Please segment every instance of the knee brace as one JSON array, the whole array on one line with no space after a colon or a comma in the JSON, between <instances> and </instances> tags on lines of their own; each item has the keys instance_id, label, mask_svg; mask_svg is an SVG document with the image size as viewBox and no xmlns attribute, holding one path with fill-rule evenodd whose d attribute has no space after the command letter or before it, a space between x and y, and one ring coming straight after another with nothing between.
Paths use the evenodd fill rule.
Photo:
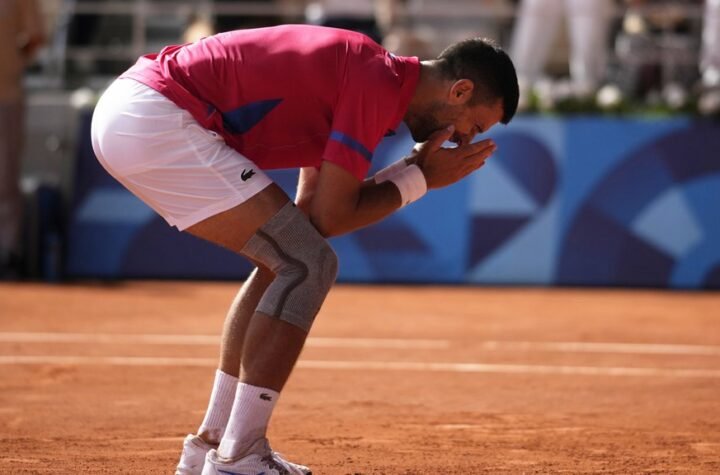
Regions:
<instances>
[{"instance_id":1,"label":"knee brace","mask_svg":"<svg viewBox=\"0 0 720 475\"><path fill-rule=\"evenodd\" d=\"M337 257L329 245L301 211L297 209L293 203L288 203L259 229L248 241L242 249L242 254L254 261L262 264L272 270L276 276L263 295L256 310L262 313L290 323L308 332L337 275Z\"/></svg>"}]
</instances>

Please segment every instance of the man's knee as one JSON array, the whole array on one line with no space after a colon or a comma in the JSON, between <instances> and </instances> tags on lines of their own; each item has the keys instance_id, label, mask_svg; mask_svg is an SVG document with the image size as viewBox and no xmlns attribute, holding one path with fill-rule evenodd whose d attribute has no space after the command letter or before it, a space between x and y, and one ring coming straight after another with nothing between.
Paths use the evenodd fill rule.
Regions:
<instances>
[{"instance_id":1,"label":"man's knee","mask_svg":"<svg viewBox=\"0 0 720 475\"><path fill-rule=\"evenodd\" d=\"M315 311L315 315L319 312L320 308L336 279L338 272L338 258L336 254L329 244L324 239L323 243L324 245L320 252L320 256L318 268L318 292L323 294L322 300L319 303Z\"/></svg>"},{"instance_id":2,"label":"man's knee","mask_svg":"<svg viewBox=\"0 0 720 475\"><path fill-rule=\"evenodd\" d=\"M264 294L256 311L279 318L308 332L314 319L337 276L338 264L337 256L327 242L317 231L302 213L289 203L264 225L257 232L248 242L242 251L246 256L270 268L275 274L275 278Z\"/></svg>"},{"instance_id":3,"label":"man's knee","mask_svg":"<svg viewBox=\"0 0 720 475\"><path fill-rule=\"evenodd\" d=\"M323 241L324 245L319 252L320 257L319 272L319 284L325 288L327 293L336 280L338 272L338 257L327 241Z\"/></svg>"}]
</instances>

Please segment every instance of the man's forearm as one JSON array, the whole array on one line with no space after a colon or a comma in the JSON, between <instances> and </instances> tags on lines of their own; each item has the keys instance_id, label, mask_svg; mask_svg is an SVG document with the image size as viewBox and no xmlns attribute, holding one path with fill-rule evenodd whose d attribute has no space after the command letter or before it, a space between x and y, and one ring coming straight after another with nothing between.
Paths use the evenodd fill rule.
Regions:
<instances>
[{"instance_id":1,"label":"man's forearm","mask_svg":"<svg viewBox=\"0 0 720 475\"><path fill-rule=\"evenodd\" d=\"M398 187L392 182L375 183L373 179L369 178L363 184L353 208L349 209L343 214L323 220L312 220L321 233L327 237L338 236L375 223L390 215L401 207L401 197Z\"/></svg>"}]
</instances>

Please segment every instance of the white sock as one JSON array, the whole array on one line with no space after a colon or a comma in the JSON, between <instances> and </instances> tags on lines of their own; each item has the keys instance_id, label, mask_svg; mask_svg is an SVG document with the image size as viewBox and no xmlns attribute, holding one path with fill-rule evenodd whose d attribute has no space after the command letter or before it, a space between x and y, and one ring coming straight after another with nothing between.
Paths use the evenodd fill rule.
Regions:
<instances>
[{"instance_id":1,"label":"white sock","mask_svg":"<svg viewBox=\"0 0 720 475\"><path fill-rule=\"evenodd\" d=\"M198 434L203 434L207 441L216 443L220 441L224 434L233 405L233 403L238 385L238 378L225 373L218 369L216 375L207 411L205 417L198 430Z\"/></svg>"},{"instance_id":2,"label":"white sock","mask_svg":"<svg viewBox=\"0 0 720 475\"><path fill-rule=\"evenodd\" d=\"M243 457L254 442L261 438L265 437L269 420L279 395L280 394L270 389L253 386L239 382L232 410L225 433L218 448L218 455L223 458L233 460Z\"/></svg>"}]
</instances>

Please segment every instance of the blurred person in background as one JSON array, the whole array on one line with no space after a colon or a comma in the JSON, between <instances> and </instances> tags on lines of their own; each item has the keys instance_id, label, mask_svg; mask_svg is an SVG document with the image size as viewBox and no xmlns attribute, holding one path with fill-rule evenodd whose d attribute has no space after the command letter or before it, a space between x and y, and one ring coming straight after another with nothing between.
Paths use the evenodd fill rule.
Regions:
<instances>
[{"instance_id":1,"label":"blurred person in background","mask_svg":"<svg viewBox=\"0 0 720 475\"><path fill-rule=\"evenodd\" d=\"M433 57L432 46L429 41L416 31L412 22L408 20L406 12L408 5L407 0L374 0L374 10L376 23L381 35L383 47L392 53L406 56Z\"/></svg>"},{"instance_id":2,"label":"blurred person in background","mask_svg":"<svg viewBox=\"0 0 720 475\"><path fill-rule=\"evenodd\" d=\"M705 5L705 11L703 17L702 49L700 67L703 86L716 89L720 89L720 0L706 0Z\"/></svg>"},{"instance_id":3,"label":"blurred person in background","mask_svg":"<svg viewBox=\"0 0 720 475\"><path fill-rule=\"evenodd\" d=\"M522 0L519 6L511 47L511 56L515 63L521 87L521 103L526 101L529 92L542 75L564 12L567 17L570 43L570 51L569 66L572 92L575 97L583 98L592 95L605 78L607 64L609 27L612 18L613 0Z\"/></svg>"},{"instance_id":4,"label":"blurred person in background","mask_svg":"<svg viewBox=\"0 0 720 475\"><path fill-rule=\"evenodd\" d=\"M688 0L681 2L666 0L624 0L628 7L623 23L623 41L618 44L618 57L640 67L640 71L630 75L632 79L632 93L640 95L662 90L663 97L672 105L672 95L677 96L676 103L681 104L687 100L688 90L695 83L699 94L699 112L712 114L720 111L720 0Z\"/></svg>"},{"instance_id":5,"label":"blurred person in background","mask_svg":"<svg viewBox=\"0 0 720 475\"><path fill-rule=\"evenodd\" d=\"M720 114L720 0L706 0L703 18L702 44L700 65L702 94L699 100L699 111L704 114Z\"/></svg>"},{"instance_id":6,"label":"blurred person in background","mask_svg":"<svg viewBox=\"0 0 720 475\"><path fill-rule=\"evenodd\" d=\"M284 17L283 12L286 6L290 7L296 6L305 0L226 0L222 3L232 6L234 4L239 7L245 5L249 10L254 10L254 14L226 12L222 14L217 14L219 6L215 5L214 10L216 13L212 22L215 32L225 32L240 29L247 29L271 26L285 23L291 20ZM294 18L292 22L298 22L298 19Z\"/></svg>"},{"instance_id":7,"label":"blurred person in background","mask_svg":"<svg viewBox=\"0 0 720 475\"><path fill-rule=\"evenodd\" d=\"M442 3L429 0L375 0L375 14L377 23L383 38L383 46L394 53L403 55L436 56L444 46L461 40L468 37L484 37L502 43L502 33L509 25L507 12L511 11L511 0L446 0Z\"/></svg>"},{"instance_id":8,"label":"blurred person in background","mask_svg":"<svg viewBox=\"0 0 720 475\"><path fill-rule=\"evenodd\" d=\"M345 29L365 34L378 43L382 43L381 35L375 13L377 0L320 0L310 2L306 8L305 15L307 23L323 26Z\"/></svg>"},{"instance_id":9,"label":"blurred person in background","mask_svg":"<svg viewBox=\"0 0 720 475\"><path fill-rule=\"evenodd\" d=\"M204 12L196 11L189 15L187 25L182 35L182 43L192 43L215 33L213 23L208 14Z\"/></svg>"},{"instance_id":10,"label":"blurred person in background","mask_svg":"<svg viewBox=\"0 0 720 475\"><path fill-rule=\"evenodd\" d=\"M19 183L21 164L22 145L24 134L24 106L23 75L25 68L29 65L38 49L44 43L43 20L36 0L0 0L0 278L15 278L20 271L20 241L23 201Z\"/></svg>"}]
</instances>

